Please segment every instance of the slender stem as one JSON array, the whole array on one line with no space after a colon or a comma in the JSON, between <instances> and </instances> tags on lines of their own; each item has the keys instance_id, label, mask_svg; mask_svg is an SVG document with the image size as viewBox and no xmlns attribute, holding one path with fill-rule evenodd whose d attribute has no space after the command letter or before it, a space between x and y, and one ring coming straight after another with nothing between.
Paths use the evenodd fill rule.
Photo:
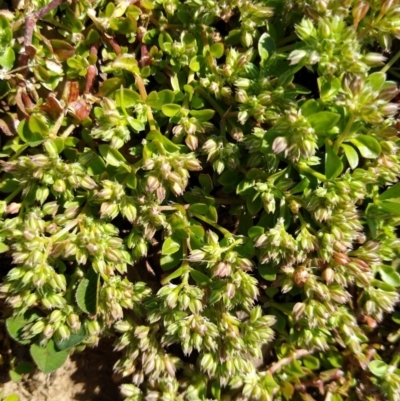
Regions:
<instances>
[{"instance_id":1,"label":"slender stem","mask_svg":"<svg viewBox=\"0 0 400 401\"><path fill-rule=\"evenodd\" d=\"M49 136L50 138L54 138L57 137L58 132L60 129L64 120L64 113L62 113L57 119L54 125L50 131Z\"/></svg>"},{"instance_id":2,"label":"slender stem","mask_svg":"<svg viewBox=\"0 0 400 401\"><path fill-rule=\"evenodd\" d=\"M304 227L315 235L319 234L318 233L317 230L316 230L307 222L299 211L297 214L298 217L303 228Z\"/></svg>"},{"instance_id":3,"label":"slender stem","mask_svg":"<svg viewBox=\"0 0 400 401\"><path fill-rule=\"evenodd\" d=\"M381 72L386 73L400 57L400 51L398 51L391 59L381 70Z\"/></svg>"},{"instance_id":4,"label":"slender stem","mask_svg":"<svg viewBox=\"0 0 400 401\"><path fill-rule=\"evenodd\" d=\"M20 61L21 66L24 66L28 64L28 60L33 56L27 49L31 46L32 42L33 34L36 23L36 21L40 20L54 9L63 3L66 0L52 0L50 3L26 17L25 24L24 47L24 53L21 54Z\"/></svg>"},{"instance_id":5,"label":"slender stem","mask_svg":"<svg viewBox=\"0 0 400 401\"><path fill-rule=\"evenodd\" d=\"M53 243L66 234L73 228L78 224L78 219L75 219L64 227L64 228L57 233L52 236L51 239Z\"/></svg>"},{"instance_id":6,"label":"slender stem","mask_svg":"<svg viewBox=\"0 0 400 401\"><path fill-rule=\"evenodd\" d=\"M212 105L221 117L224 117L225 113L225 110L223 110L216 100L215 100L209 95L205 89L199 86L197 86L196 89L201 96L211 105Z\"/></svg>"},{"instance_id":7,"label":"slender stem","mask_svg":"<svg viewBox=\"0 0 400 401\"><path fill-rule=\"evenodd\" d=\"M14 160L20 156L29 146L29 144L25 144L21 146L12 157L10 157L8 161L10 161Z\"/></svg>"},{"instance_id":8,"label":"slender stem","mask_svg":"<svg viewBox=\"0 0 400 401\"><path fill-rule=\"evenodd\" d=\"M269 306L270 306L280 311L289 316L293 315L292 314L292 310L286 307L285 307L281 304L271 301L268 302Z\"/></svg>"},{"instance_id":9,"label":"slender stem","mask_svg":"<svg viewBox=\"0 0 400 401\"><path fill-rule=\"evenodd\" d=\"M209 219L204 216L194 213L191 212L191 215L195 218L204 222L208 224L214 228L222 233L225 237L229 238L233 237L232 233L226 229L222 227L218 224Z\"/></svg>"},{"instance_id":10,"label":"slender stem","mask_svg":"<svg viewBox=\"0 0 400 401\"><path fill-rule=\"evenodd\" d=\"M68 137L73 131L76 127L76 125L72 124L66 128L64 132L59 136L64 139L68 138Z\"/></svg>"},{"instance_id":11,"label":"slender stem","mask_svg":"<svg viewBox=\"0 0 400 401\"><path fill-rule=\"evenodd\" d=\"M135 74L135 77L136 85L143 101L145 101L147 97L147 92L144 83L142 79L139 75ZM147 106L147 112L146 112L149 125L151 130L157 130L151 108Z\"/></svg>"},{"instance_id":12,"label":"slender stem","mask_svg":"<svg viewBox=\"0 0 400 401\"><path fill-rule=\"evenodd\" d=\"M214 198L215 203L221 205L243 205L246 203L243 199L225 198Z\"/></svg>"},{"instance_id":13,"label":"slender stem","mask_svg":"<svg viewBox=\"0 0 400 401\"><path fill-rule=\"evenodd\" d=\"M277 46L282 46L287 43L291 42L298 39L298 36L294 33L290 35L277 41Z\"/></svg>"},{"instance_id":14,"label":"slender stem","mask_svg":"<svg viewBox=\"0 0 400 401\"><path fill-rule=\"evenodd\" d=\"M3 200L7 203L14 199L15 197L16 196L22 191L24 187L22 186L20 186L7 197Z\"/></svg>"},{"instance_id":15,"label":"slender stem","mask_svg":"<svg viewBox=\"0 0 400 401\"><path fill-rule=\"evenodd\" d=\"M291 356L284 358L283 358L272 365L270 367L266 372L272 375L282 368L284 366L289 364L293 361L300 358L311 354L315 352L315 350L308 350L302 349L294 352Z\"/></svg>"},{"instance_id":16,"label":"slender stem","mask_svg":"<svg viewBox=\"0 0 400 401\"><path fill-rule=\"evenodd\" d=\"M336 155L338 153L340 146L347 137L355 120L355 118L352 114L349 119L344 130L343 131L338 137L335 142L333 147L333 151Z\"/></svg>"},{"instance_id":17,"label":"slender stem","mask_svg":"<svg viewBox=\"0 0 400 401\"><path fill-rule=\"evenodd\" d=\"M323 182L326 182L327 180L326 176L310 168L309 166L302 162L301 162L297 164L297 168L302 171L304 172L312 175L318 179Z\"/></svg>"},{"instance_id":18,"label":"slender stem","mask_svg":"<svg viewBox=\"0 0 400 401\"><path fill-rule=\"evenodd\" d=\"M296 48L297 43L295 43L279 48L276 49L276 52L282 53L287 52L292 50Z\"/></svg>"}]
</instances>

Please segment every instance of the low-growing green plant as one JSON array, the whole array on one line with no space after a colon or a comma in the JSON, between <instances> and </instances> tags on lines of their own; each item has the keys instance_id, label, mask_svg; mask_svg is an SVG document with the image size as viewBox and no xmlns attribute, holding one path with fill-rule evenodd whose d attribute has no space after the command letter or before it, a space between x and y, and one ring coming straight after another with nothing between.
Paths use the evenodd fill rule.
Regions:
<instances>
[{"instance_id":1,"label":"low-growing green plant","mask_svg":"<svg viewBox=\"0 0 400 401\"><path fill-rule=\"evenodd\" d=\"M10 307L6 328L13 339L30 346L31 356L41 370L49 374L62 365L74 349L97 345L102 336L115 336L115 349L121 356L113 369L127 379L121 388L127 401L162 401L383 400L400 401L400 326L399 293L400 156L396 121L399 72L395 65L400 53L394 55L400 36L400 7L396 0L114 0L31 0L0 8L0 63L1 193L0 249L4 263L12 261L0 289Z\"/></svg>"}]
</instances>

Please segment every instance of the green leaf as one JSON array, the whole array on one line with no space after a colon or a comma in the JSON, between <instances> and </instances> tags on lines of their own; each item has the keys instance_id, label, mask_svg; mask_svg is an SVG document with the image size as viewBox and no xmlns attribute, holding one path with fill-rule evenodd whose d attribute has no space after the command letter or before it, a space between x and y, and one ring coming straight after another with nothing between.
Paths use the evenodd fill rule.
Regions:
<instances>
[{"instance_id":1,"label":"green leaf","mask_svg":"<svg viewBox=\"0 0 400 401\"><path fill-rule=\"evenodd\" d=\"M322 106L321 103L314 99L310 99L303 103L303 104L300 109L301 109L302 115L307 117L313 114L315 114L321 111Z\"/></svg>"},{"instance_id":2,"label":"green leaf","mask_svg":"<svg viewBox=\"0 0 400 401\"><path fill-rule=\"evenodd\" d=\"M176 278L181 277L185 271L186 270L182 267L180 267L172 273L166 277L161 281L161 284L164 285L168 283L172 280Z\"/></svg>"},{"instance_id":3,"label":"green leaf","mask_svg":"<svg viewBox=\"0 0 400 401\"><path fill-rule=\"evenodd\" d=\"M18 395L16 394L11 394L9 395L2 400L4 401L20 401L20 399Z\"/></svg>"},{"instance_id":4,"label":"green leaf","mask_svg":"<svg viewBox=\"0 0 400 401\"><path fill-rule=\"evenodd\" d=\"M223 43L219 42L213 44L210 49L210 52L212 56L218 59L222 57L224 53L224 47Z\"/></svg>"},{"instance_id":5,"label":"green leaf","mask_svg":"<svg viewBox=\"0 0 400 401\"><path fill-rule=\"evenodd\" d=\"M211 281L210 278L203 273L197 270L193 269L190 270L190 275L197 284L200 285L205 286L210 285Z\"/></svg>"},{"instance_id":6,"label":"green leaf","mask_svg":"<svg viewBox=\"0 0 400 401\"><path fill-rule=\"evenodd\" d=\"M331 79L331 77L328 81L326 77L321 77L317 79L319 90L320 90L321 100L325 101L329 101L330 100L337 95L337 94L341 89L341 80L338 78Z\"/></svg>"},{"instance_id":7,"label":"green leaf","mask_svg":"<svg viewBox=\"0 0 400 401\"><path fill-rule=\"evenodd\" d=\"M382 88L386 81L386 74L382 72L374 72L376 73L369 74L366 80L366 84L371 87L374 91L379 92Z\"/></svg>"},{"instance_id":8,"label":"green leaf","mask_svg":"<svg viewBox=\"0 0 400 401\"><path fill-rule=\"evenodd\" d=\"M276 46L274 41L270 35L270 34L266 32L261 35L261 36L258 43L258 50L260 57L262 61L266 61L275 51L276 50Z\"/></svg>"},{"instance_id":9,"label":"green leaf","mask_svg":"<svg viewBox=\"0 0 400 401\"><path fill-rule=\"evenodd\" d=\"M9 250L9 246L1 242L0 243L0 253L4 253L8 251Z\"/></svg>"},{"instance_id":10,"label":"green leaf","mask_svg":"<svg viewBox=\"0 0 400 401\"><path fill-rule=\"evenodd\" d=\"M325 174L327 178L327 179L331 180L339 176L343 170L343 164L339 157L334 153L331 147L327 144L325 146Z\"/></svg>"},{"instance_id":11,"label":"green leaf","mask_svg":"<svg viewBox=\"0 0 400 401\"><path fill-rule=\"evenodd\" d=\"M398 202L391 200L387 200L389 201L383 201L379 204L379 208L383 210L388 213L398 216L400 215L400 202Z\"/></svg>"},{"instance_id":12,"label":"green leaf","mask_svg":"<svg viewBox=\"0 0 400 401\"><path fill-rule=\"evenodd\" d=\"M202 65L204 65L205 61L204 57L199 55L192 58L189 64L189 67L192 71L196 72L200 71Z\"/></svg>"},{"instance_id":13,"label":"green leaf","mask_svg":"<svg viewBox=\"0 0 400 401\"><path fill-rule=\"evenodd\" d=\"M22 337L22 331L24 327L33 322L37 320L41 316L31 309L24 314L15 317L11 317L6 320L6 324L7 330L10 336L16 341L22 344L26 344L30 343L30 340L24 340Z\"/></svg>"},{"instance_id":14,"label":"green leaf","mask_svg":"<svg viewBox=\"0 0 400 401\"><path fill-rule=\"evenodd\" d=\"M164 32L161 32L158 38L158 41L160 49L168 52L171 48L171 44L173 43L173 39L172 38L167 32L163 31Z\"/></svg>"},{"instance_id":15,"label":"green leaf","mask_svg":"<svg viewBox=\"0 0 400 401\"><path fill-rule=\"evenodd\" d=\"M176 115L182 108L180 105L176 104L166 104L162 106L161 109L164 115L168 117L172 117Z\"/></svg>"},{"instance_id":16,"label":"green leaf","mask_svg":"<svg viewBox=\"0 0 400 401\"><path fill-rule=\"evenodd\" d=\"M254 199L254 198L250 196L246 198L246 205L249 212L252 216L256 215L263 207L263 203L261 197L262 196L259 196Z\"/></svg>"},{"instance_id":17,"label":"green leaf","mask_svg":"<svg viewBox=\"0 0 400 401\"><path fill-rule=\"evenodd\" d=\"M90 268L83 279L80 282L76 291L75 298L78 305L80 309L84 312L88 314L94 315L97 313L99 292L100 280L100 275L92 268Z\"/></svg>"},{"instance_id":18,"label":"green leaf","mask_svg":"<svg viewBox=\"0 0 400 401\"><path fill-rule=\"evenodd\" d=\"M188 209L189 209L190 212L196 213L202 215L206 215L209 210L209 205L202 203L194 203L196 204L191 204Z\"/></svg>"},{"instance_id":19,"label":"green leaf","mask_svg":"<svg viewBox=\"0 0 400 401\"><path fill-rule=\"evenodd\" d=\"M307 355L302 358L302 361L304 365L304 366L311 370L316 370L320 368L320 363L319 359L311 355Z\"/></svg>"},{"instance_id":20,"label":"green leaf","mask_svg":"<svg viewBox=\"0 0 400 401\"><path fill-rule=\"evenodd\" d=\"M400 182L390 187L378 197L380 198L378 199L383 200L396 198L400 198Z\"/></svg>"},{"instance_id":21,"label":"green leaf","mask_svg":"<svg viewBox=\"0 0 400 401\"><path fill-rule=\"evenodd\" d=\"M392 266L382 265L379 268L379 272L383 281L388 284L393 286L394 287L400 287L400 275L395 270Z\"/></svg>"},{"instance_id":22,"label":"green leaf","mask_svg":"<svg viewBox=\"0 0 400 401\"><path fill-rule=\"evenodd\" d=\"M153 108L158 110L162 109L162 105L173 104L173 103L175 96L174 92L170 90L163 90L159 92L154 91L150 93L146 99L146 104Z\"/></svg>"},{"instance_id":23,"label":"green leaf","mask_svg":"<svg viewBox=\"0 0 400 401\"><path fill-rule=\"evenodd\" d=\"M137 60L135 59L133 54L125 54L120 56L111 63L111 68L116 70L120 69L128 71L134 74L139 74L140 72L139 68L137 64Z\"/></svg>"},{"instance_id":24,"label":"green leaf","mask_svg":"<svg viewBox=\"0 0 400 401\"><path fill-rule=\"evenodd\" d=\"M340 114L335 113L328 111L323 111L312 114L307 117L309 122L316 132L320 134L325 133L333 128L337 123L340 119Z\"/></svg>"},{"instance_id":25,"label":"green leaf","mask_svg":"<svg viewBox=\"0 0 400 401\"><path fill-rule=\"evenodd\" d=\"M33 343L30 348L30 353L34 361L40 370L46 374L51 373L55 371L64 364L68 357L68 352L64 350L60 351L56 350L55 345L53 340L50 340L45 347L41 347Z\"/></svg>"},{"instance_id":26,"label":"green leaf","mask_svg":"<svg viewBox=\"0 0 400 401\"><path fill-rule=\"evenodd\" d=\"M192 110L190 111L190 115L191 115L197 119L198 121L203 122L207 121L211 119L212 119L215 114L215 111L210 109L205 109L201 110Z\"/></svg>"},{"instance_id":27,"label":"green leaf","mask_svg":"<svg viewBox=\"0 0 400 401\"><path fill-rule=\"evenodd\" d=\"M291 383L287 381L283 381L281 384L281 391L286 400L291 400L294 393L294 387Z\"/></svg>"},{"instance_id":28,"label":"green leaf","mask_svg":"<svg viewBox=\"0 0 400 401\"><path fill-rule=\"evenodd\" d=\"M360 153L364 158L368 158L373 159L378 157L381 153L381 147L378 141L374 138L370 136L366 135L357 135L357 137L350 139L350 142L356 146Z\"/></svg>"},{"instance_id":29,"label":"green leaf","mask_svg":"<svg viewBox=\"0 0 400 401\"><path fill-rule=\"evenodd\" d=\"M271 389L273 389L279 387L278 383L275 381L272 375L268 373L262 380L263 386L264 387Z\"/></svg>"},{"instance_id":30,"label":"green leaf","mask_svg":"<svg viewBox=\"0 0 400 401\"><path fill-rule=\"evenodd\" d=\"M248 231L248 237L252 240L254 240L259 237L263 234L264 234L264 228L259 226L252 226Z\"/></svg>"},{"instance_id":31,"label":"green leaf","mask_svg":"<svg viewBox=\"0 0 400 401\"><path fill-rule=\"evenodd\" d=\"M32 372L34 368L35 367L33 363L29 362L20 362L15 368L15 369L9 371L10 376L12 380L12 381L17 382L21 379L24 374L28 374Z\"/></svg>"},{"instance_id":32,"label":"green leaf","mask_svg":"<svg viewBox=\"0 0 400 401\"><path fill-rule=\"evenodd\" d=\"M102 174L106 169L106 165L104 161L98 154L91 150L87 149L79 158L79 163L80 163L86 167L89 174L94 175Z\"/></svg>"},{"instance_id":33,"label":"green leaf","mask_svg":"<svg viewBox=\"0 0 400 401\"><path fill-rule=\"evenodd\" d=\"M80 328L78 331L74 332L71 331L69 338L65 340L56 340L55 342L56 348L60 351L69 349L77 345L83 341L87 336L86 331L83 325L82 324Z\"/></svg>"},{"instance_id":34,"label":"green leaf","mask_svg":"<svg viewBox=\"0 0 400 401\"><path fill-rule=\"evenodd\" d=\"M41 134L36 132L36 133L32 132L29 127L29 125L26 120L22 120L19 124L17 130L19 136L24 142L29 144L31 147L37 146L43 142L43 138Z\"/></svg>"},{"instance_id":35,"label":"green leaf","mask_svg":"<svg viewBox=\"0 0 400 401\"><path fill-rule=\"evenodd\" d=\"M371 361L368 366L369 370L376 376L379 377L383 377L385 376L387 372L389 367L385 362L378 360L373 360L375 361Z\"/></svg>"},{"instance_id":36,"label":"green leaf","mask_svg":"<svg viewBox=\"0 0 400 401\"><path fill-rule=\"evenodd\" d=\"M99 95L104 97L108 96L118 89L124 84L124 80L122 78L114 77L104 81L100 84L99 91Z\"/></svg>"},{"instance_id":37,"label":"green leaf","mask_svg":"<svg viewBox=\"0 0 400 401\"><path fill-rule=\"evenodd\" d=\"M44 117L38 114L34 114L30 116L28 123L29 128L32 133L40 134L42 137L47 136L48 136L49 132L49 127L47 122Z\"/></svg>"},{"instance_id":38,"label":"green leaf","mask_svg":"<svg viewBox=\"0 0 400 401\"><path fill-rule=\"evenodd\" d=\"M99 146L99 150L101 155L109 165L111 165L117 167L126 162L125 158L122 155L118 150L110 147L109 145L104 144Z\"/></svg>"},{"instance_id":39,"label":"green leaf","mask_svg":"<svg viewBox=\"0 0 400 401\"><path fill-rule=\"evenodd\" d=\"M116 104L118 107L131 108L142 102L141 96L135 91L130 89L124 88L123 87L123 91L121 88L114 92L114 97L116 101Z\"/></svg>"},{"instance_id":40,"label":"green leaf","mask_svg":"<svg viewBox=\"0 0 400 401\"><path fill-rule=\"evenodd\" d=\"M213 187L213 183L211 178L209 174L200 174L198 179L200 184L202 188L206 193L210 193L212 191Z\"/></svg>"},{"instance_id":41,"label":"green leaf","mask_svg":"<svg viewBox=\"0 0 400 401\"><path fill-rule=\"evenodd\" d=\"M1 66L6 70L10 70L12 69L15 62L15 54L13 49L10 45L2 52L0 52L0 66Z\"/></svg>"},{"instance_id":42,"label":"green leaf","mask_svg":"<svg viewBox=\"0 0 400 401\"><path fill-rule=\"evenodd\" d=\"M259 273L265 280L270 281L274 281L276 278L278 270L278 267L274 266L270 264L261 264L263 265L259 265L258 268Z\"/></svg>"},{"instance_id":43,"label":"green leaf","mask_svg":"<svg viewBox=\"0 0 400 401\"><path fill-rule=\"evenodd\" d=\"M342 147L344 151L349 164L352 169L354 169L358 167L359 161L358 153L357 152L352 146L344 144L341 144L341 148Z\"/></svg>"},{"instance_id":44,"label":"green leaf","mask_svg":"<svg viewBox=\"0 0 400 401\"><path fill-rule=\"evenodd\" d=\"M310 182L305 176L298 184L289 191L292 194L301 193L309 186Z\"/></svg>"},{"instance_id":45,"label":"green leaf","mask_svg":"<svg viewBox=\"0 0 400 401\"><path fill-rule=\"evenodd\" d=\"M161 268L165 271L170 270L176 267L181 263L183 255L182 253L182 249L181 247L178 251L170 255L162 255L160 260L160 264Z\"/></svg>"},{"instance_id":46,"label":"green leaf","mask_svg":"<svg viewBox=\"0 0 400 401\"><path fill-rule=\"evenodd\" d=\"M50 40L51 45L54 53L61 62L67 61L67 60L73 56L75 52L75 48L69 43L65 41L56 39L52 39L54 40ZM90 32L94 32L93 30Z\"/></svg>"},{"instance_id":47,"label":"green leaf","mask_svg":"<svg viewBox=\"0 0 400 401\"><path fill-rule=\"evenodd\" d=\"M181 242L176 240L173 236L169 237L164 241L162 248L162 255L170 255L175 253L178 252L181 247Z\"/></svg>"}]
</instances>

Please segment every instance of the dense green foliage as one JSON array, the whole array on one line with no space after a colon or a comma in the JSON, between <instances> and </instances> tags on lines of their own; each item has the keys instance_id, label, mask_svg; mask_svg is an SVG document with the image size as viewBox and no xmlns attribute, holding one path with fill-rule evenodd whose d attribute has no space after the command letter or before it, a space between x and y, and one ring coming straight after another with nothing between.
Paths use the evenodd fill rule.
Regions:
<instances>
[{"instance_id":1,"label":"dense green foliage","mask_svg":"<svg viewBox=\"0 0 400 401\"><path fill-rule=\"evenodd\" d=\"M30 347L32 358L45 373L58 369L73 350L97 345L101 336L115 336L115 349L122 352L114 370L126 378L121 390L128 401L163 401L400 400L400 330L399 289L400 159L396 121L397 71L396 38L400 36L400 7L395 0L68 0L3 2L0 11L0 102L1 156L0 247L4 266L11 261L0 289L10 308L5 313L9 335Z\"/></svg>"}]
</instances>

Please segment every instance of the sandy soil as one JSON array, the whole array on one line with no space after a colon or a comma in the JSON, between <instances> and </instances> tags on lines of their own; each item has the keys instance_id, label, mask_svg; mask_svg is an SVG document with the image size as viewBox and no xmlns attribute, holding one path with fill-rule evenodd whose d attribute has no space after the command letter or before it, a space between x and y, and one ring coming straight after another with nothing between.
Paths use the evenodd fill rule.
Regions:
<instances>
[{"instance_id":1,"label":"sandy soil","mask_svg":"<svg viewBox=\"0 0 400 401\"><path fill-rule=\"evenodd\" d=\"M0 372L0 391L4 397L13 393L20 397L20 401L120 401L119 386L118 380L114 377L112 368L118 356L112 352L112 345L110 341L105 340L97 348L91 349L87 349L80 353L76 353L69 358L62 368L51 374L47 375L37 371L29 375L25 375L22 380L16 383L12 382L9 377L8 371L4 365ZM19 358L27 359L26 349L19 349Z\"/></svg>"}]
</instances>

